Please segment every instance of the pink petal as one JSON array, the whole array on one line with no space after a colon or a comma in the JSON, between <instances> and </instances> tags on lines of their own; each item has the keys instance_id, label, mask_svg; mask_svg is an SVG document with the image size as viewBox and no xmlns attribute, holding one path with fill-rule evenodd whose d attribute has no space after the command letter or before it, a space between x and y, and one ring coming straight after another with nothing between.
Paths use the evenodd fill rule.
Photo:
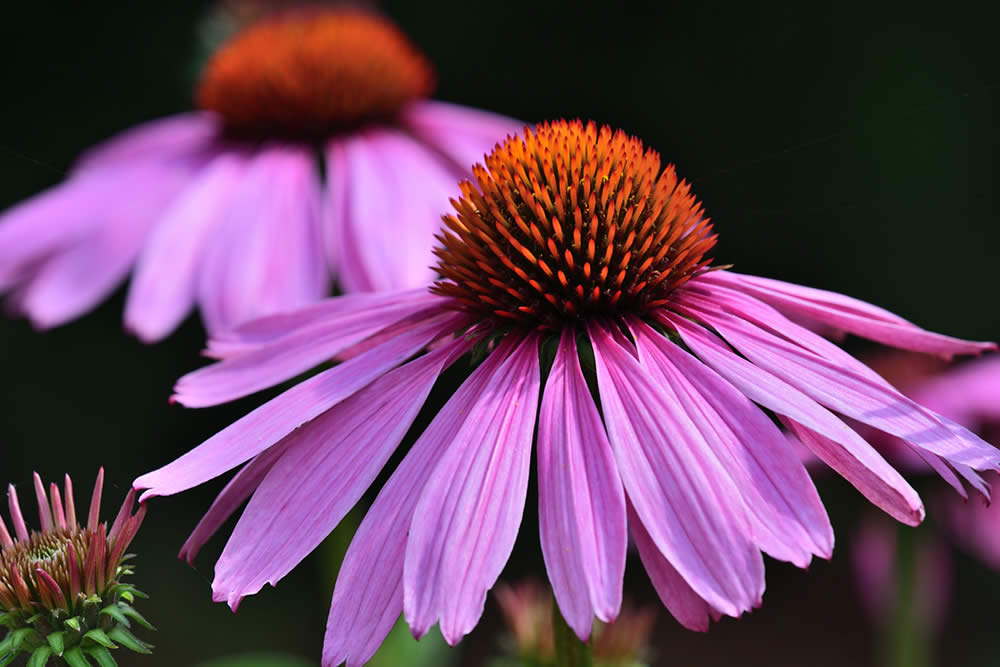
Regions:
<instances>
[{"instance_id":1,"label":"pink petal","mask_svg":"<svg viewBox=\"0 0 1000 667\"><path fill-rule=\"evenodd\" d=\"M206 326L210 333L229 329L253 318L312 303L326 295L329 280L320 242L319 217L320 183L314 158L310 150L292 145L271 145L259 150L247 166L244 176L231 194L225 218L207 241L198 283L198 299Z\"/></svg>"},{"instance_id":2,"label":"pink petal","mask_svg":"<svg viewBox=\"0 0 1000 667\"><path fill-rule=\"evenodd\" d=\"M178 555L191 565L203 546L252 494L271 468L284 452L288 443L288 438L266 450L255 457L236 473L219 494L183 545Z\"/></svg>"},{"instance_id":3,"label":"pink petal","mask_svg":"<svg viewBox=\"0 0 1000 667\"><path fill-rule=\"evenodd\" d=\"M225 215L232 196L245 174L246 161L243 155L235 152L221 154L193 178L193 182L167 209L153 230L140 256L128 294L125 315L126 326L145 342L157 341L169 335L184 319L194 304L199 264L206 246Z\"/></svg>"},{"instance_id":4,"label":"pink petal","mask_svg":"<svg viewBox=\"0 0 1000 667\"><path fill-rule=\"evenodd\" d=\"M755 540L761 549L776 559L788 561L800 567L807 567L813 554L829 559L833 549L833 530L818 494L796 452L788 444L785 436L763 412L734 387L706 366L646 324L636 320L630 324L641 358L648 368L676 393L682 409L705 437L704 446L712 451L724 470L728 472L743 501Z\"/></svg>"},{"instance_id":5,"label":"pink petal","mask_svg":"<svg viewBox=\"0 0 1000 667\"><path fill-rule=\"evenodd\" d=\"M698 595L663 555L652 539L629 502L628 509L628 522L643 565L658 595L665 606L681 625L693 631L706 632L709 628L711 617L716 614L705 600Z\"/></svg>"},{"instance_id":6,"label":"pink petal","mask_svg":"<svg viewBox=\"0 0 1000 667\"><path fill-rule=\"evenodd\" d=\"M109 204L120 191L120 173L103 172L95 175L78 176L34 196L4 211L0 218L0 289L8 288L31 275L31 269L54 252L91 237L101 227Z\"/></svg>"},{"instance_id":7,"label":"pink petal","mask_svg":"<svg viewBox=\"0 0 1000 667\"><path fill-rule=\"evenodd\" d=\"M581 370L572 329L562 335L552 368L548 376L539 414L538 439L538 482L540 531L542 551L554 594L564 618L582 641L589 637L594 615L606 622L614 621L620 611L627 541L624 493L604 427Z\"/></svg>"},{"instance_id":8,"label":"pink petal","mask_svg":"<svg viewBox=\"0 0 1000 667\"><path fill-rule=\"evenodd\" d=\"M170 464L140 477L132 485L138 489L149 489L141 500L156 496L170 495L198 485L253 458L279 441L289 433L349 397L441 336L451 332L447 321L434 320L424 327L411 330L384 344L333 368L318 374L296 385L242 418Z\"/></svg>"},{"instance_id":9,"label":"pink petal","mask_svg":"<svg viewBox=\"0 0 1000 667\"><path fill-rule=\"evenodd\" d=\"M320 326L304 328L269 345L263 346L192 372L179 379L175 387L175 400L188 407L202 407L231 401L292 378L332 358L339 352L411 316L421 321L437 317L454 319L454 314L433 308L420 310L420 304L392 302L388 305L327 318Z\"/></svg>"},{"instance_id":10,"label":"pink petal","mask_svg":"<svg viewBox=\"0 0 1000 667\"><path fill-rule=\"evenodd\" d=\"M751 400L806 427L808 434L798 433L800 439L814 454L853 484L866 498L898 520L913 525L920 523L924 515L923 505L918 495L894 468L867 442L843 422L807 396L781 379L735 354L719 339L701 327L681 317L669 317L666 321L677 330L685 344L704 362Z\"/></svg>"},{"instance_id":11,"label":"pink petal","mask_svg":"<svg viewBox=\"0 0 1000 667\"><path fill-rule=\"evenodd\" d=\"M48 328L62 324L86 312L108 295L127 275L152 226L167 205L189 181L192 172L189 166L157 167L101 173L100 178L114 178L116 194L106 193L107 198L77 203L82 207L75 215L99 217L100 221L86 237L78 239L61 251L55 252L35 269L25 285L19 287L14 296L18 309L25 313L38 328ZM82 208L92 203L97 208L90 210ZM98 196L99 190L88 193Z\"/></svg>"},{"instance_id":12,"label":"pink petal","mask_svg":"<svg viewBox=\"0 0 1000 667\"><path fill-rule=\"evenodd\" d=\"M752 276L747 276L727 271L717 271L703 275L700 279L712 283L726 285L767 302L786 314L790 314L898 348L939 355L948 359L957 354L974 354L997 349L994 343L966 341L926 331L887 311L843 295Z\"/></svg>"},{"instance_id":13,"label":"pink petal","mask_svg":"<svg viewBox=\"0 0 1000 667\"><path fill-rule=\"evenodd\" d=\"M970 428L974 428L983 423L1000 422L1000 356L994 356L987 359L970 362L922 382L910 395L918 404L923 405L948 418Z\"/></svg>"},{"instance_id":14,"label":"pink petal","mask_svg":"<svg viewBox=\"0 0 1000 667\"><path fill-rule=\"evenodd\" d=\"M593 325L587 329L594 349L600 395L607 429L628 498L657 548L699 596L721 612L735 617L758 604L764 589L764 570L760 553L751 540L746 514L729 476L704 445L704 438L679 407L674 396L607 332Z\"/></svg>"},{"instance_id":15,"label":"pink petal","mask_svg":"<svg viewBox=\"0 0 1000 667\"><path fill-rule=\"evenodd\" d=\"M509 136L521 132L525 123L493 113L438 101L424 100L410 104L402 112L402 123L411 131L427 143L446 154L461 169L460 176L471 177L471 167L477 163L483 163L485 155Z\"/></svg>"},{"instance_id":16,"label":"pink petal","mask_svg":"<svg viewBox=\"0 0 1000 667\"><path fill-rule=\"evenodd\" d=\"M258 592L266 582L274 585L289 572L331 532L373 482L410 427L441 371L470 348L468 341L459 339L392 371L292 433L276 446L285 450L254 493L216 565L212 598L227 601L234 610L242 597Z\"/></svg>"},{"instance_id":17,"label":"pink petal","mask_svg":"<svg viewBox=\"0 0 1000 667\"><path fill-rule=\"evenodd\" d=\"M74 168L74 173L110 167L135 167L137 162L149 161L154 162L192 154L204 150L211 150L220 133L219 119L212 114L201 112L191 112L172 116L147 122L131 128L92 148L79 157Z\"/></svg>"},{"instance_id":18,"label":"pink petal","mask_svg":"<svg viewBox=\"0 0 1000 667\"><path fill-rule=\"evenodd\" d=\"M344 661L350 666L360 666L373 655L403 610L403 580L406 545L415 506L428 480L455 436L485 392L491 386L500 366L507 362L507 357L498 350L491 353L452 396L413 446L381 491L357 531L340 568L327 625L323 659L323 665L337 665Z\"/></svg>"},{"instance_id":19,"label":"pink petal","mask_svg":"<svg viewBox=\"0 0 1000 667\"><path fill-rule=\"evenodd\" d=\"M330 235L327 246L333 254L331 263L339 268L338 280L346 292L395 290L428 284L434 279L432 250L445 213L450 210L449 198L460 194L457 178L449 172L441 158L406 134L392 129L380 128L337 139L327 148L330 188L325 207L324 231ZM348 189L345 193L343 184L334 184L336 179L346 180Z\"/></svg>"},{"instance_id":20,"label":"pink petal","mask_svg":"<svg viewBox=\"0 0 1000 667\"><path fill-rule=\"evenodd\" d=\"M512 550L524 508L540 379L537 335L516 341L510 334L492 354L505 359L471 409L462 416L461 426L447 435L451 442L429 479L416 506L407 544L404 572L404 614L415 636L420 638L438 618L443 636L452 646L473 628L483 611L487 591L493 586ZM442 413L438 418L452 419Z\"/></svg>"},{"instance_id":21,"label":"pink petal","mask_svg":"<svg viewBox=\"0 0 1000 667\"><path fill-rule=\"evenodd\" d=\"M220 332L209 340L206 355L218 358L227 358L244 354L256 348L269 345L309 327L323 327L332 317L359 312L364 310L410 303L413 307L413 312L417 312L420 308L445 302L445 298L431 294L425 286L408 290L380 293L359 293L328 298L307 306L255 319L231 330Z\"/></svg>"},{"instance_id":22,"label":"pink petal","mask_svg":"<svg viewBox=\"0 0 1000 667\"><path fill-rule=\"evenodd\" d=\"M697 316L718 330L723 337L755 364L781 378L818 402L838 412L903 439L912 445L938 455L957 465L981 470L1000 467L1000 452L971 433L946 419L938 417L882 382L877 382L865 376L869 371L857 372L851 367L828 361L796 345L779 338L748 322L732 316L699 308ZM862 365L855 361L852 365Z\"/></svg>"},{"instance_id":23,"label":"pink petal","mask_svg":"<svg viewBox=\"0 0 1000 667\"><path fill-rule=\"evenodd\" d=\"M983 561L986 565L995 570L1000 570L1000 503L995 502L991 504L976 500L966 503L949 494L939 499L941 503L939 507L945 529L964 548ZM996 483L998 479L996 475L989 475L990 483Z\"/></svg>"}]
</instances>

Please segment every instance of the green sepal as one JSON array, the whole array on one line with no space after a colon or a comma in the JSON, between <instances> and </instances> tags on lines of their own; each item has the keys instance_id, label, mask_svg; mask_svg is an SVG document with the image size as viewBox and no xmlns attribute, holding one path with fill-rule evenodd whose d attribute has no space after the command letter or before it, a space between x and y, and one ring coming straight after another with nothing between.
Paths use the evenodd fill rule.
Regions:
<instances>
[{"instance_id":1,"label":"green sepal","mask_svg":"<svg viewBox=\"0 0 1000 667\"><path fill-rule=\"evenodd\" d=\"M13 629L19 624L17 618L13 614L9 613L0 614L0 624L9 628Z\"/></svg>"},{"instance_id":2,"label":"green sepal","mask_svg":"<svg viewBox=\"0 0 1000 667\"><path fill-rule=\"evenodd\" d=\"M130 627L131 623L116 603L105 607L98 613L109 616L126 627Z\"/></svg>"},{"instance_id":3,"label":"green sepal","mask_svg":"<svg viewBox=\"0 0 1000 667\"><path fill-rule=\"evenodd\" d=\"M112 596L118 596L123 597L128 594L141 598L146 599L150 597L130 584L119 583L109 587L107 593Z\"/></svg>"},{"instance_id":4,"label":"green sepal","mask_svg":"<svg viewBox=\"0 0 1000 667\"><path fill-rule=\"evenodd\" d=\"M75 646L67 651L61 656L70 667L92 667L91 663L87 659L83 652L79 646Z\"/></svg>"},{"instance_id":5,"label":"green sepal","mask_svg":"<svg viewBox=\"0 0 1000 667\"><path fill-rule=\"evenodd\" d=\"M126 616L135 621L143 627L149 630L155 631L157 629L136 610L131 605L121 602L118 605L119 608Z\"/></svg>"},{"instance_id":6,"label":"green sepal","mask_svg":"<svg viewBox=\"0 0 1000 667\"><path fill-rule=\"evenodd\" d=\"M15 651L0 657L0 667L5 667L13 662L19 655L21 651Z\"/></svg>"},{"instance_id":7,"label":"green sepal","mask_svg":"<svg viewBox=\"0 0 1000 667\"><path fill-rule=\"evenodd\" d=\"M100 667L119 667L110 652L104 646L98 646L85 650L86 653L94 658Z\"/></svg>"},{"instance_id":8,"label":"green sepal","mask_svg":"<svg viewBox=\"0 0 1000 667\"><path fill-rule=\"evenodd\" d=\"M45 667L48 663L49 659L52 654L52 649L48 646L42 646L35 650L31 655L27 663L27 667Z\"/></svg>"},{"instance_id":9,"label":"green sepal","mask_svg":"<svg viewBox=\"0 0 1000 667\"><path fill-rule=\"evenodd\" d=\"M126 628L120 625L115 627L107 634L111 639L121 645L135 652L149 654L154 646L139 639Z\"/></svg>"},{"instance_id":10,"label":"green sepal","mask_svg":"<svg viewBox=\"0 0 1000 667\"><path fill-rule=\"evenodd\" d=\"M42 643L36 631L32 628L24 628L10 632L8 639L11 641L10 650L16 653L21 649L22 645L32 637L31 643L37 645Z\"/></svg>"},{"instance_id":11,"label":"green sepal","mask_svg":"<svg viewBox=\"0 0 1000 667\"><path fill-rule=\"evenodd\" d=\"M53 652L58 656L62 656L65 650L65 632L61 631L49 633L46 639Z\"/></svg>"},{"instance_id":12,"label":"green sepal","mask_svg":"<svg viewBox=\"0 0 1000 667\"><path fill-rule=\"evenodd\" d=\"M77 632L81 631L80 618L78 617L73 617L64 621L64 626L68 627L73 630Z\"/></svg>"},{"instance_id":13,"label":"green sepal","mask_svg":"<svg viewBox=\"0 0 1000 667\"><path fill-rule=\"evenodd\" d=\"M117 647L103 630L99 628L94 629L89 631L84 635L84 639L89 639L95 643L108 648L117 648Z\"/></svg>"}]
</instances>

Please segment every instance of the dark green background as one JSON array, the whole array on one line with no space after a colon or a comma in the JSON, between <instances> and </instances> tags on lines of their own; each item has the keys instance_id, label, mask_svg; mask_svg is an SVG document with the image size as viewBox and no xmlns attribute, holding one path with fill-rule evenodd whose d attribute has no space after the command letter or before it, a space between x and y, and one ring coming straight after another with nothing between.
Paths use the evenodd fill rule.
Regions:
<instances>
[{"instance_id":1,"label":"dark green background","mask_svg":"<svg viewBox=\"0 0 1000 667\"><path fill-rule=\"evenodd\" d=\"M643 137L694 184L721 236L715 257L739 270L841 291L881 304L933 330L978 339L1000 339L1000 315L996 305L998 112L997 11L972 4L771 3L765 7L643 2L384 2L384 6L440 68L440 99L488 108L531 121L560 117L592 118ZM50 479L70 470L83 490L101 463L108 467L109 499L122 497L131 479L178 456L261 400L197 412L166 404L173 380L198 365L203 332L194 318L165 343L145 347L121 332L122 290L93 314L41 336L20 320L0 320L0 471L27 494L32 469ZM197 30L210 5L176 0L169 3L12 3L0 21L0 209L60 180L77 153L128 125L187 109L201 48ZM186 665L243 650L281 650L317 661L332 584L330 560L313 556L276 587L246 600L237 616L210 601L211 565L223 542L215 540L193 570L172 557L220 485L213 484L176 497L157 500L137 541L139 585L154 597L141 608L159 627L154 658L122 660L123 665ZM807 574L770 561L764 607L745 620L726 620L704 636L683 631L663 612L655 637L662 665L874 665L877 639L855 595L847 545L863 503L841 480L821 479L839 542L833 561L816 563ZM1000 597L1000 577L959 553L954 606L945 624L937 665L991 665L1000 647L994 616ZM464 643L466 664L474 665L497 648L497 611L490 601L482 624ZM528 515L510 569L512 574L537 570L540 562L534 504L529 498ZM637 562L631 561L626 590L641 601L652 595Z\"/></svg>"}]
</instances>

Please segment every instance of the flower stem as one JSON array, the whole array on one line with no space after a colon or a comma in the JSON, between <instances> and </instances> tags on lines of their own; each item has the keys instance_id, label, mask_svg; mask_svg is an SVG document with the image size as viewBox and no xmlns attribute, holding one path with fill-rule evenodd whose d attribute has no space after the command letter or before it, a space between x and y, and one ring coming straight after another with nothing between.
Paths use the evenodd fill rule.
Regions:
<instances>
[{"instance_id":1,"label":"flower stem","mask_svg":"<svg viewBox=\"0 0 1000 667\"><path fill-rule=\"evenodd\" d=\"M882 664L892 667L930 667L932 645L929 633L919 609L917 590L920 583L917 579L918 535L914 528L900 525L897 530L895 562L894 595L892 617L884 632Z\"/></svg>"},{"instance_id":2,"label":"flower stem","mask_svg":"<svg viewBox=\"0 0 1000 667\"><path fill-rule=\"evenodd\" d=\"M552 620L556 657L556 667L589 667L593 665L590 646L579 639L564 619L554 598L553 597L552 612Z\"/></svg>"}]
</instances>

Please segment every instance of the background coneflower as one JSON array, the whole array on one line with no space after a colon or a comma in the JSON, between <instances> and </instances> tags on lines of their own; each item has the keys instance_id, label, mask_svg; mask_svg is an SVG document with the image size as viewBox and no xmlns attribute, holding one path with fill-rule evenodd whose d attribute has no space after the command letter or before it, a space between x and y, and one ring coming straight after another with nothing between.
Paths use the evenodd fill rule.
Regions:
<instances>
[{"instance_id":1,"label":"background coneflower","mask_svg":"<svg viewBox=\"0 0 1000 667\"><path fill-rule=\"evenodd\" d=\"M0 214L0 291L10 292L10 305L42 329L61 324L95 307L135 268L125 310L125 325L145 342L164 338L198 305L207 329L217 333L253 317L309 303L328 295L331 273L345 291L396 289L429 283L432 239L440 223L439 214L469 165L517 125L501 116L427 100L436 80L429 62L403 34L385 18L362 10L316 6L285 10L254 23L219 48L206 65L195 93L200 111L177 115L136 127L85 153L64 183Z\"/></svg>"}]
</instances>

